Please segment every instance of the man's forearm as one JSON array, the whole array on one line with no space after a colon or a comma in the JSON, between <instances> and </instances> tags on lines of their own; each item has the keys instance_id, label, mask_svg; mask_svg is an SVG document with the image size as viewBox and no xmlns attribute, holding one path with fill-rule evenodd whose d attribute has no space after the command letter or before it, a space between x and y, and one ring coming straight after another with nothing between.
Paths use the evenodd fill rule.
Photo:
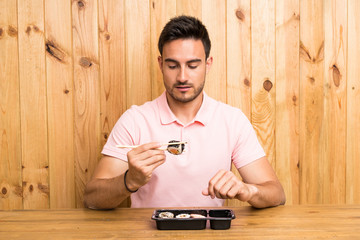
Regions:
<instances>
[{"instance_id":1,"label":"man's forearm","mask_svg":"<svg viewBox=\"0 0 360 240\"><path fill-rule=\"evenodd\" d=\"M93 209L110 209L115 208L123 201L130 196L130 192L127 191L124 185L124 174L121 175L114 178L106 179L91 179L86 186L84 194L84 202L86 207Z\"/></svg>"},{"instance_id":2,"label":"man's forearm","mask_svg":"<svg viewBox=\"0 0 360 240\"><path fill-rule=\"evenodd\" d=\"M285 204L286 198L282 187L279 183L271 181L272 182L267 182L263 184L249 184L249 188L250 188L253 194L253 197L247 202L254 207L259 208L272 207Z\"/></svg>"}]
</instances>

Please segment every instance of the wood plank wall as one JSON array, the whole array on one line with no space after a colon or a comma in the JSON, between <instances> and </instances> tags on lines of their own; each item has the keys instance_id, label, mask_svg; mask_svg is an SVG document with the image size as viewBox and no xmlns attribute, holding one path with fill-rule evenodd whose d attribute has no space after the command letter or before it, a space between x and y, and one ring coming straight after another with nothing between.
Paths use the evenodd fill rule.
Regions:
<instances>
[{"instance_id":1,"label":"wood plank wall","mask_svg":"<svg viewBox=\"0 0 360 240\"><path fill-rule=\"evenodd\" d=\"M119 116L129 107L155 98L164 91L160 72L157 63L157 38L164 24L173 16L184 14L196 16L204 22L208 29L212 40L213 67L208 75L205 90L210 96L241 109L251 121L265 150L285 189L288 204L360 204L360 198L360 67L360 1L355 0L128 0L0 0L0 209L26 209L71 208L83 206L83 190L101 156L100 151ZM226 201L228 206L242 205L239 201ZM130 202L126 201L121 206L128 206Z\"/></svg>"}]
</instances>

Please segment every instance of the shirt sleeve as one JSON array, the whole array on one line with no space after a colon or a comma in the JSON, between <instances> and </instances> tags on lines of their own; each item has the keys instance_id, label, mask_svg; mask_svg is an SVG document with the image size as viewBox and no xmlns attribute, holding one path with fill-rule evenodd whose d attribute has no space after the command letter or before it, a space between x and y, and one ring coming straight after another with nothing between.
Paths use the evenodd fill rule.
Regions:
<instances>
[{"instance_id":1,"label":"shirt sleeve","mask_svg":"<svg viewBox=\"0 0 360 240\"><path fill-rule=\"evenodd\" d=\"M121 116L115 125L111 132L107 141L102 150L102 154L117 158L122 160L127 161L127 153L130 149L116 147L116 145L134 145L134 138L136 138L136 130L135 125L133 119L133 113L131 107Z\"/></svg>"},{"instance_id":2,"label":"shirt sleeve","mask_svg":"<svg viewBox=\"0 0 360 240\"><path fill-rule=\"evenodd\" d=\"M238 122L237 126L238 131L234 131L237 133L238 137L232 156L232 160L236 168L240 168L266 155L261 145L258 140L256 133L253 127L250 122L245 115L241 112Z\"/></svg>"}]
</instances>

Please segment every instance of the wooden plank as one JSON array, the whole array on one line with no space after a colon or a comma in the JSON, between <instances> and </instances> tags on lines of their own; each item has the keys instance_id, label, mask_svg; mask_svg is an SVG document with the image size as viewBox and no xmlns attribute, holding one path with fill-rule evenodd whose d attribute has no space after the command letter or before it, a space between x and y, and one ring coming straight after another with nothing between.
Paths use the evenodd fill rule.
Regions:
<instances>
[{"instance_id":1,"label":"wooden plank","mask_svg":"<svg viewBox=\"0 0 360 240\"><path fill-rule=\"evenodd\" d=\"M201 20L202 14L202 0L177 0L176 5L176 11L177 15L188 15L196 17Z\"/></svg>"},{"instance_id":2,"label":"wooden plank","mask_svg":"<svg viewBox=\"0 0 360 240\"><path fill-rule=\"evenodd\" d=\"M73 83L72 74L73 66L72 55L71 22L71 10L69 1L53 0L47 0L45 3L45 43L46 53L48 114L49 167L50 197L50 208L70 208L75 207L74 156L74 134L73 117L74 113L73 104Z\"/></svg>"},{"instance_id":3,"label":"wooden plank","mask_svg":"<svg viewBox=\"0 0 360 240\"><path fill-rule=\"evenodd\" d=\"M325 96L325 103L324 114L326 125L324 136L326 140L325 163L322 167L325 171L323 185L323 203L327 203L336 204L345 203L346 183L346 127L347 77L346 61L347 53L347 1L324 1L325 46L324 53L325 69L324 70Z\"/></svg>"},{"instance_id":4,"label":"wooden plank","mask_svg":"<svg viewBox=\"0 0 360 240\"><path fill-rule=\"evenodd\" d=\"M252 24L251 28L252 42L252 86L252 123L258 136L259 140L262 145L273 168L276 169L275 158L275 75L275 0L269 1L251 1L251 20Z\"/></svg>"},{"instance_id":5,"label":"wooden plank","mask_svg":"<svg viewBox=\"0 0 360 240\"><path fill-rule=\"evenodd\" d=\"M22 159L23 195L23 203L24 209L37 209L49 207L48 156L47 117L46 87L45 66L44 19L44 2L40 0L29 1L19 0L18 5L19 50L20 97L21 119Z\"/></svg>"},{"instance_id":6,"label":"wooden plank","mask_svg":"<svg viewBox=\"0 0 360 240\"><path fill-rule=\"evenodd\" d=\"M99 0L99 26L100 32L99 36L100 50L100 59L101 103L101 109L102 145L104 144L113 127L120 116L126 109L126 102L125 55L125 35L124 30L125 26L124 5L124 1L112 0Z\"/></svg>"},{"instance_id":7,"label":"wooden plank","mask_svg":"<svg viewBox=\"0 0 360 240\"><path fill-rule=\"evenodd\" d=\"M227 75L227 103L235 107L239 107L250 120L251 118L251 48L250 50L251 42L251 21L250 0L229 0L227 3L227 31L226 36L227 42L226 57L227 67L226 71Z\"/></svg>"},{"instance_id":8,"label":"wooden plank","mask_svg":"<svg viewBox=\"0 0 360 240\"><path fill-rule=\"evenodd\" d=\"M20 88L19 84L18 63L18 37L17 14L17 6L16 1L0 1L0 65L0 129L0 210L22 209L22 187L21 164L21 150L20 127L20 109L19 94Z\"/></svg>"},{"instance_id":9,"label":"wooden plank","mask_svg":"<svg viewBox=\"0 0 360 240\"><path fill-rule=\"evenodd\" d=\"M98 33L98 12L97 1L86 1L81 0L72 2L73 47L74 70L75 112L74 118L75 122L75 136L74 140L75 150L75 170L76 192L76 207L83 207L83 193L85 185L90 178L100 156L101 143L100 138L100 104L99 81Z\"/></svg>"},{"instance_id":10,"label":"wooden plank","mask_svg":"<svg viewBox=\"0 0 360 240\"><path fill-rule=\"evenodd\" d=\"M151 63L150 54L150 17L149 0L125 0L125 22L126 24L125 31L126 51L125 49L126 60L127 106L128 108L132 105L141 105L146 101L151 100L151 69L150 61Z\"/></svg>"},{"instance_id":11,"label":"wooden plank","mask_svg":"<svg viewBox=\"0 0 360 240\"><path fill-rule=\"evenodd\" d=\"M100 71L100 82L101 86L100 90L101 104L101 113L100 117L101 125L101 146L104 145L113 127L121 115L126 109L126 96L125 51L125 35L124 30L125 26L124 5L124 1L112 0L99 0L99 23ZM130 206L129 198L121 204L121 207L126 207Z\"/></svg>"},{"instance_id":12,"label":"wooden plank","mask_svg":"<svg viewBox=\"0 0 360 240\"><path fill-rule=\"evenodd\" d=\"M211 47L210 56L213 56L213 64L209 72L206 76L206 82L204 90L210 96L216 99L225 103L227 99L226 96L226 52L226 1L219 0L213 1L208 1L204 0L202 6L202 20L208 31L211 42Z\"/></svg>"},{"instance_id":13,"label":"wooden plank","mask_svg":"<svg viewBox=\"0 0 360 240\"><path fill-rule=\"evenodd\" d=\"M170 19L176 15L176 0L153 0L151 3L150 13L151 21L151 65L151 72L152 94L152 100L158 96L165 90L163 82L163 78L158 63L157 58L160 54L158 48L158 39L164 26Z\"/></svg>"},{"instance_id":14,"label":"wooden plank","mask_svg":"<svg viewBox=\"0 0 360 240\"><path fill-rule=\"evenodd\" d=\"M323 2L315 0L305 0L300 2L300 11L301 15L300 20L300 125L299 129L300 135L300 204L323 203L323 195L320 189L322 189L324 176L323 172L324 158L321 154L323 150L322 126L324 123L323 114L324 110L323 93L324 75L324 47Z\"/></svg>"},{"instance_id":15,"label":"wooden plank","mask_svg":"<svg viewBox=\"0 0 360 240\"><path fill-rule=\"evenodd\" d=\"M348 94L347 99L347 129L346 148L347 146L346 159L346 203L351 204L360 204L360 158L360 150L359 146L360 140L360 121L359 123L360 115L360 109L359 105L360 101L360 83L359 79L360 73L360 44L359 46L360 38L360 20L359 16L360 8L360 1L356 0L348 0L348 45L349 47L347 61L348 78L347 91Z\"/></svg>"},{"instance_id":16,"label":"wooden plank","mask_svg":"<svg viewBox=\"0 0 360 240\"><path fill-rule=\"evenodd\" d=\"M287 204L299 204L299 83L299 71L299 23L300 18L299 11L299 0L276 0L276 118L276 170L278 177L284 188L287 199Z\"/></svg>"},{"instance_id":17,"label":"wooden plank","mask_svg":"<svg viewBox=\"0 0 360 240\"><path fill-rule=\"evenodd\" d=\"M226 3L226 16L227 20L226 25L226 59L223 61L226 61L226 101L228 104L241 109L250 121L251 117L251 57L250 53L251 39L251 31L250 27L251 23L250 6L250 0L228 0ZM230 200L231 199L225 201L227 206L236 206L249 205L245 203L236 200ZM232 170L234 174L241 178L236 168L232 163ZM214 64L219 62L217 59ZM217 74L223 75L221 72Z\"/></svg>"}]
</instances>

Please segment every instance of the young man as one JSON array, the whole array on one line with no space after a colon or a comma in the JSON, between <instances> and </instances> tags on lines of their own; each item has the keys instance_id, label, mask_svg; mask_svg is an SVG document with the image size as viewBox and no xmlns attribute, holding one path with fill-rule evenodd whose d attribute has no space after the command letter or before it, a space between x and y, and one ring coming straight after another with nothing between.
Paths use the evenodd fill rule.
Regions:
<instances>
[{"instance_id":1,"label":"young man","mask_svg":"<svg viewBox=\"0 0 360 240\"><path fill-rule=\"evenodd\" d=\"M84 198L86 207L97 209L115 208L131 194L132 207L211 207L222 206L225 199L236 199L250 203L254 207L260 208L280 205L285 203L285 195L282 187L269 163L250 123L241 110L214 100L205 94L203 90L206 76L214 60L209 55L211 45L207 30L203 24L194 17L181 16L171 19L165 26L160 36L158 45L160 53L158 60L163 76L163 80L166 91L158 98L141 106L133 106L122 115L114 127L102 152L104 156L99 163L92 178L86 186ZM161 144L171 140L186 141L185 150L181 155L173 155L164 150L160 150ZM233 161L243 180L238 179L230 170ZM120 145L140 145L134 149L120 149L115 146Z\"/></svg>"}]
</instances>

